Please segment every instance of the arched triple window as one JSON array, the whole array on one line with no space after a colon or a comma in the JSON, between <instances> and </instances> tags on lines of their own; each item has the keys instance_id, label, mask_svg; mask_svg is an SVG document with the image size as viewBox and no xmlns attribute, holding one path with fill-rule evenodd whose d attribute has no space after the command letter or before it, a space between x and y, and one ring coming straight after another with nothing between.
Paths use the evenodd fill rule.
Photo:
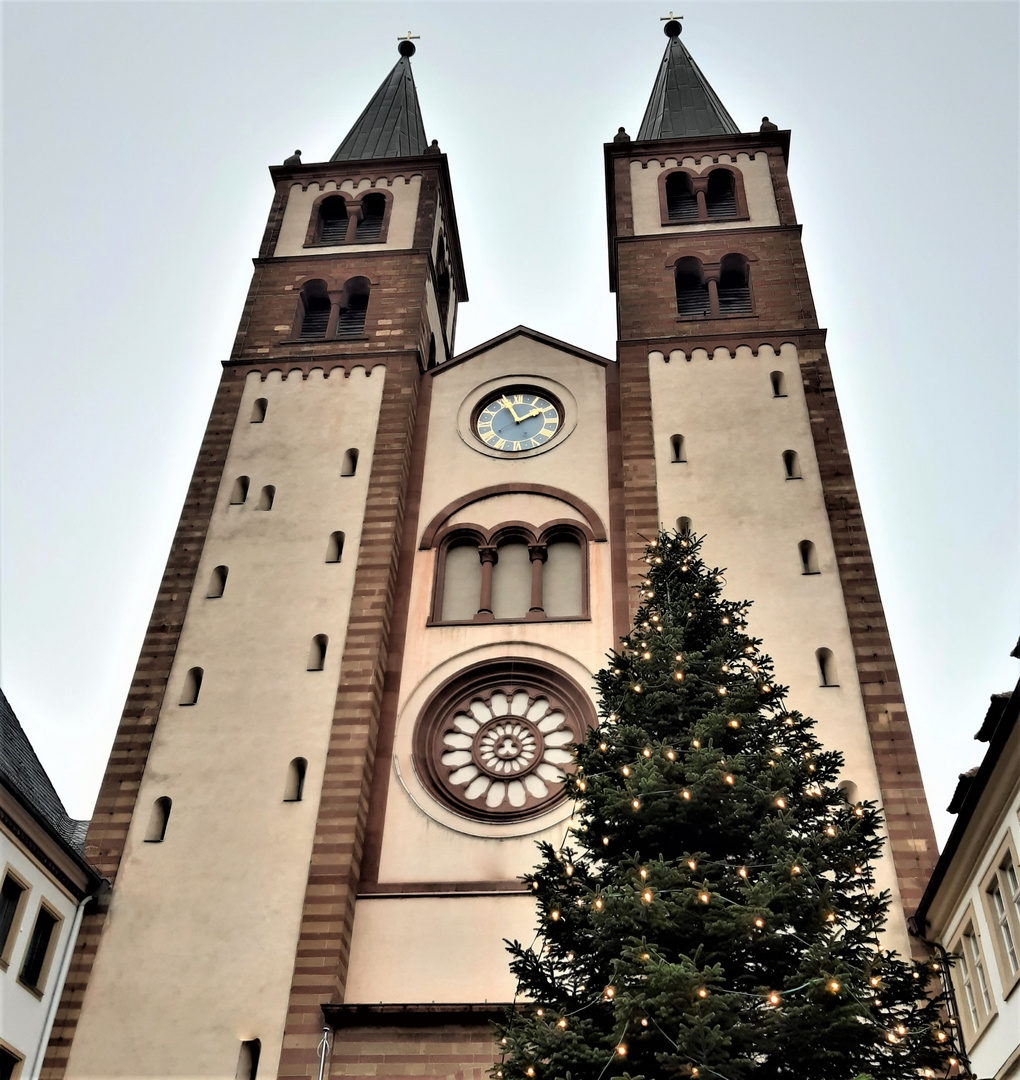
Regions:
<instances>
[{"instance_id":1,"label":"arched triple window","mask_svg":"<svg viewBox=\"0 0 1020 1080\"><path fill-rule=\"evenodd\" d=\"M753 310L748 259L743 254L732 253L724 255L718 264L705 264L695 256L683 256L675 262L675 284L678 315L682 318L721 318L751 314Z\"/></svg>"},{"instance_id":2,"label":"arched triple window","mask_svg":"<svg viewBox=\"0 0 1020 1080\"><path fill-rule=\"evenodd\" d=\"M571 524L558 523L537 533L522 524L502 526L487 531L471 527L452 531L439 547L432 623L565 619L588 618L587 555L588 536Z\"/></svg>"},{"instance_id":3,"label":"arched triple window","mask_svg":"<svg viewBox=\"0 0 1020 1080\"><path fill-rule=\"evenodd\" d=\"M313 340L325 338L328 325L330 320L331 304L325 281L313 280L305 283L301 291L302 314L300 323L299 336L302 340Z\"/></svg>"}]
</instances>

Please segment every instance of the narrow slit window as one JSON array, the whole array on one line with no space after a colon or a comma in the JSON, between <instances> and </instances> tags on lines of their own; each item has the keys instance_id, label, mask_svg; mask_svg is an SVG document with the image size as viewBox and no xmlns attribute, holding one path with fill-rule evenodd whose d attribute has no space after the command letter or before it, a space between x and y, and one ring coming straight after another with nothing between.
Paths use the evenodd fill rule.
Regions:
<instances>
[{"instance_id":1,"label":"narrow slit window","mask_svg":"<svg viewBox=\"0 0 1020 1080\"><path fill-rule=\"evenodd\" d=\"M326 563L340 563L342 560L345 537L345 533L339 531L331 533L327 546Z\"/></svg>"},{"instance_id":2,"label":"narrow slit window","mask_svg":"<svg viewBox=\"0 0 1020 1080\"><path fill-rule=\"evenodd\" d=\"M219 598L223 596L228 575L228 567L222 565L214 568L211 574L207 594L207 598Z\"/></svg>"},{"instance_id":3,"label":"narrow slit window","mask_svg":"<svg viewBox=\"0 0 1020 1080\"><path fill-rule=\"evenodd\" d=\"M798 546L802 568L802 573L806 575L819 574L819 569L816 547L810 540L802 540Z\"/></svg>"},{"instance_id":4,"label":"narrow slit window","mask_svg":"<svg viewBox=\"0 0 1020 1080\"><path fill-rule=\"evenodd\" d=\"M328 197L321 202L319 208L319 234L318 238L321 243L336 244L344 243L347 233L349 217L345 199L339 195Z\"/></svg>"},{"instance_id":5,"label":"narrow slit window","mask_svg":"<svg viewBox=\"0 0 1020 1080\"><path fill-rule=\"evenodd\" d=\"M153 804L145 836L145 843L162 843L165 837L172 806L172 800L165 796L156 799Z\"/></svg>"},{"instance_id":6,"label":"narrow slit window","mask_svg":"<svg viewBox=\"0 0 1020 1080\"><path fill-rule=\"evenodd\" d=\"M735 182L733 174L727 169L716 169L709 174L706 191L706 208L709 218L735 216L737 211L735 193Z\"/></svg>"},{"instance_id":7,"label":"narrow slit window","mask_svg":"<svg viewBox=\"0 0 1020 1080\"><path fill-rule=\"evenodd\" d=\"M856 804L859 800L859 790L857 785L851 781L845 780L838 783L838 787L843 793L848 803L852 805Z\"/></svg>"},{"instance_id":8,"label":"narrow slit window","mask_svg":"<svg viewBox=\"0 0 1020 1080\"><path fill-rule=\"evenodd\" d=\"M692 522L690 517L682 516L677 519L676 526L678 532L682 534L690 534L692 531Z\"/></svg>"},{"instance_id":9,"label":"narrow slit window","mask_svg":"<svg viewBox=\"0 0 1020 1080\"><path fill-rule=\"evenodd\" d=\"M671 453L671 463L686 463L687 461L685 437L679 434L673 434L670 439Z\"/></svg>"},{"instance_id":10,"label":"narrow slit window","mask_svg":"<svg viewBox=\"0 0 1020 1080\"><path fill-rule=\"evenodd\" d=\"M364 196L361 202L361 216L356 226L355 241L359 243L377 241L381 235L386 206L386 197L378 193L373 193Z\"/></svg>"},{"instance_id":11,"label":"narrow slit window","mask_svg":"<svg viewBox=\"0 0 1020 1080\"><path fill-rule=\"evenodd\" d=\"M230 505L243 505L246 500L250 482L248 476L241 476L235 479L231 492L230 501Z\"/></svg>"},{"instance_id":12,"label":"narrow slit window","mask_svg":"<svg viewBox=\"0 0 1020 1080\"><path fill-rule=\"evenodd\" d=\"M258 1038L241 1042L235 1074L235 1080L257 1080L257 1075L261 1049L261 1043Z\"/></svg>"},{"instance_id":13,"label":"narrow slit window","mask_svg":"<svg viewBox=\"0 0 1020 1080\"><path fill-rule=\"evenodd\" d=\"M449 544L444 555L442 592L441 621L448 622L472 620L479 609L481 595L482 571L477 541L467 539Z\"/></svg>"},{"instance_id":14,"label":"narrow slit window","mask_svg":"<svg viewBox=\"0 0 1020 1080\"><path fill-rule=\"evenodd\" d=\"M324 665L328 642L327 636L321 634L313 637L310 645L307 668L308 671L320 671L324 669Z\"/></svg>"},{"instance_id":15,"label":"narrow slit window","mask_svg":"<svg viewBox=\"0 0 1020 1080\"><path fill-rule=\"evenodd\" d=\"M271 485L267 485L262 489L257 506L257 510L268 511L272 509L276 491L275 487Z\"/></svg>"},{"instance_id":16,"label":"narrow slit window","mask_svg":"<svg viewBox=\"0 0 1020 1080\"><path fill-rule=\"evenodd\" d=\"M198 667L192 667L186 674L180 700L180 705L193 705L197 703L202 684L204 673L202 668Z\"/></svg>"},{"instance_id":17,"label":"narrow slit window","mask_svg":"<svg viewBox=\"0 0 1020 1080\"><path fill-rule=\"evenodd\" d=\"M356 475L359 456L359 451L355 448L350 448L345 452L342 463L341 472L341 477L351 477Z\"/></svg>"},{"instance_id":18,"label":"narrow slit window","mask_svg":"<svg viewBox=\"0 0 1020 1080\"><path fill-rule=\"evenodd\" d=\"M45 907L40 906L26 951L19 976L19 981L38 992L43 989L44 976L54 941L54 933L61 920Z\"/></svg>"},{"instance_id":19,"label":"narrow slit window","mask_svg":"<svg viewBox=\"0 0 1020 1080\"><path fill-rule=\"evenodd\" d=\"M830 649L820 648L815 652L821 687L835 687L839 685L834 658Z\"/></svg>"},{"instance_id":20,"label":"narrow slit window","mask_svg":"<svg viewBox=\"0 0 1020 1080\"><path fill-rule=\"evenodd\" d=\"M697 199L695 194L690 176L683 172L673 172L666 178L665 187L668 221L675 222L696 221L698 217Z\"/></svg>"},{"instance_id":21,"label":"narrow slit window","mask_svg":"<svg viewBox=\"0 0 1020 1080\"><path fill-rule=\"evenodd\" d=\"M250 423L263 423L266 416L268 405L267 399L263 398L259 398L253 403L253 407L250 419Z\"/></svg>"},{"instance_id":22,"label":"narrow slit window","mask_svg":"<svg viewBox=\"0 0 1020 1080\"><path fill-rule=\"evenodd\" d=\"M749 271L747 261L743 256L730 254L721 259L720 275L718 285L719 307L720 315L729 315L750 313L752 309L749 282Z\"/></svg>"},{"instance_id":23,"label":"narrow slit window","mask_svg":"<svg viewBox=\"0 0 1020 1080\"><path fill-rule=\"evenodd\" d=\"M292 760L288 766L284 798L284 802L297 802L303 800L303 790L307 766L307 760L299 757Z\"/></svg>"},{"instance_id":24,"label":"narrow slit window","mask_svg":"<svg viewBox=\"0 0 1020 1080\"><path fill-rule=\"evenodd\" d=\"M676 275L675 282L678 314L684 318L703 317L710 315L709 290L704 278L701 262L694 258L686 257L679 260L676 266Z\"/></svg>"},{"instance_id":25,"label":"narrow slit window","mask_svg":"<svg viewBox=\"0 0 1020 1080\"><path fill-rule=\"evenodd\" d=\"M773 397L787 397L786 378L784 373L780 371L774 371L770 373L770 379L773 392Z\"/></svg>"},{"instance_id":26,"label":"narrow slit window","mask_svg":"<svg viewBox=\"0 0 1020 1080\"><path fill-rule=\"evenodd\" d=\"M782 457L786 479L797 479L802 478L800 468L799 457L796 451L790 450L783 451Z\"/></svg>"},{"instance_id":27,"label":"narrow slit window","mask_svg":"<svg viewBox=\"0 0 1020 1080\"><path fill-rule=\"evenodd\" d=\"M301 301L303 310L299 335L302 340L312 340L324 338L328 327L331 309L331 305L325 281L315 280L306 283L302 290Z\"/></svg>"}]
</instances>

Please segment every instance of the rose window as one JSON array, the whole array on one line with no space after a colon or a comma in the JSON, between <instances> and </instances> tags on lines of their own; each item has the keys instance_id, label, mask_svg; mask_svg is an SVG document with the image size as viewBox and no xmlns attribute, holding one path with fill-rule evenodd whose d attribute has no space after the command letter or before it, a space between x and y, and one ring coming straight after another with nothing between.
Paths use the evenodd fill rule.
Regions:
<instances>
[{"instance_id":1,"label":"rose window","mask_svg":"<svg viewBox=\"0 0 1020 1080\"><path fill-rule=\"evenodd\" d=\"M526 816L543 811L562 796L565 781L574 759L571 745L583 737L587 699L579 691L565 694L544 669L531 664L532 678L511 682L469 678L477 685L468 693L440 693L439 709L426 708L415 737L415 763L441 801L472 817L507 818ZM540 670L546 677L535 678Z\"/></svg>"}]
</instances>

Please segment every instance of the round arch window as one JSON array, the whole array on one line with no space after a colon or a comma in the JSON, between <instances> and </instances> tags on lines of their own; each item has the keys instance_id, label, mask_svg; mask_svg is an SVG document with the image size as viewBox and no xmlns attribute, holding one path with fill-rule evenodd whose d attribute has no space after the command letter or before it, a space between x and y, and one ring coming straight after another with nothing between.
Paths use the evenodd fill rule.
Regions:
<instances>
[{"instance_id":1,"label":"round arch window","mask_svg":"<svg viewBox=\"0 0 1020 1080\"><path fill-rule=\"evenodd\" d=\"M518 820L542 814L564 798L566 775L573 770L573 744L582 740L595 718L591 702L582 689L563 673L539 663L508 658L481 665L452 678L431 696L416 724L413 742L414 764L420 778L435 798L462 815L489 821Z\"/></svg>"}]
</instances>

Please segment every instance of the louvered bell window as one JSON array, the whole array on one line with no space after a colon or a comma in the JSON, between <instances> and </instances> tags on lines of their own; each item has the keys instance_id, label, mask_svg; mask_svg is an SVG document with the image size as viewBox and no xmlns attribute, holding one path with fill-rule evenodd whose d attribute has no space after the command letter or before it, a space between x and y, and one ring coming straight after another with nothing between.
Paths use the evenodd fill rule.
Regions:
<instances>
[{"instance_id":1,"label":"louvered bell window","mask_svg":"<svg viewBox=\"0 0 1020 1080\"><path fill-rule=\"evenodd\" d=\"M361 336L364 330L367 310L368 296L353 296L348 307L340 309L336 334L336 338L355 338Z\"/></svg>"},{"instance_id":2,"label":"louvered bell window","mask_svg":"<svg viewBox=\"0 0 1020 1080\"><path fill-rule=\"evenodd\" d=\"M320 213L320 234L319 238L321 242L339 244L345 241L348 225L348 215L344 201L339 198L324 200Z\"/></svg>"},{"instance_id":3,"label":"louvered bell window","mask_svg":"<svg viewBox=\"0 0 1020 1080\"><path fill-rule=\"evenodd\" d=\"M356 227L355 240L359 242L370 242L380 239L385 211L385 199L380 195L367 195L362 201L362 215Z\"/></svg>"},{"instance_id":4,"label":"louvered bell window","mask_svg":"<svg viewBox=\"0 0 1020 1080\"><path fill-rule=\"evenodd\" d=\"M666 190L667 214L669 221L693 221L698 219L697 199L692 189L690 177L683 173L675 173L666 178Z\"/></svg>"},{"instance_id":5,"label":"louvered bell window","mask_svg":"<svg viewBox=\"0 0 1020 1080\"><path fill-rule=\"evenodd\" d=\"M324 337L328 326L330 313L330 303L328 298L311 297L306 300L307 307L303 316L300 335L301 339L320 339Z\"/></svg>"},{"instance_id":6,"label":"louvered bell window","mask_svg":"<svg viewBox=\"0 0 1020 1080\"><path fill-rule=\"evenodd\" d=\"M735 216L737 212L736 205L734 179L732 174L727 170L720 169L713 172L709 175L706 194L706 208L709 217L722 217Z\"/></svg>"},{"instance_id":7,"label":"louvered bell window","mask_svg":"<svg viewBox=\"0 0 1020 1080\"><path fill-rule=\"evenodd\" d=\"M719 282L718 291L720 311L721 315L728 315L750 313L752 309L748 278L746 271L731 270L722 272Z\"/></svg>"},{"instance_id":8,"label":"louvered bell window","mask_svg":"<svg viewBox=\"0 0 1020 1080\"><path fill-rule=\"evenodd\" d=\"M700 276L694 273L681 271L677 273L676 283L677 305L678 314L682 317L701 317L710 315L709 294L707 284L701 281Z\"/></svg>"}]
</instances>

